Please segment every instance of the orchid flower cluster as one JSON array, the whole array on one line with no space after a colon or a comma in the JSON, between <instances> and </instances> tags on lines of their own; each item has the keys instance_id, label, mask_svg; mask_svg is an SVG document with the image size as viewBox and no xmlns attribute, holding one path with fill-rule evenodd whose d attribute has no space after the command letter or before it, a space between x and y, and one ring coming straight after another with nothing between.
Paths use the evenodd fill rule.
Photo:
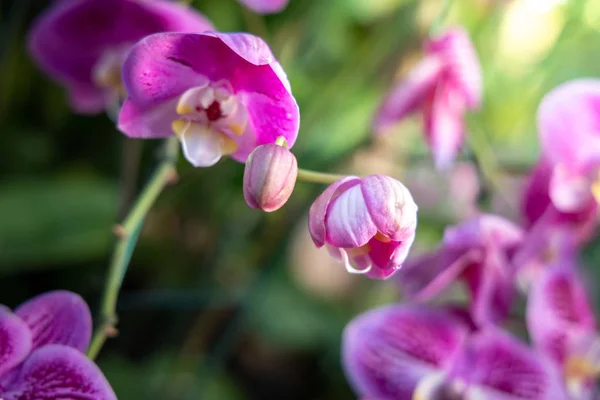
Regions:
<instances>
[{"instance_id":1,"label":"orchid flower cluster","mask_svg":"<svg viewBox=\"0 0 600 400\"><path fill-rule=\"evenodd\" d=\"M73 111L88 114L106 111L115 117L117 129L131 139L163 139L180 144L185 159L195 167L211 167L227 156L245 165L242 194L250 207L272 213L289 200L297 180L331 183L309 208L308 229L316 247L324 247L351 272L377 280L393 278L410 304L393 305L370 311L349 322L343 337L343 362L348 378L358 396L365 399L589 399L595 394L594 382L600 371L600 341L587 289L576 266L578 250L591 238L597 224L597 199L600 193L600 80L583 80L565 84L547 95L539 108L538 123L542 155L521 198L522 221L513 222L484 212L447 230L440 246L431 253L406 261L417 229L417 207L407 186L387 175L339 176L303 170L290 150L298 137L300 113L286 74L264 40L248 33L219 33L205 16L183 5L164 0L73 0L54 3L33 25L29 43L30 53L41 69L66 88ZM32 300L14 311L3 310L0 319L2 361L0 365L0 396L3 400L33 398L116 398L97 366L82 355L91 340L91 319L88 308L77 295L58 291ZM380 135L411 113L422 112L426 140L437 169L451 169L465 139L464 113L480 108L482 96L482 74L474 47L465 29L452 27L434 36L425 45L425 57L385 98L374 118L373 131ZM518 298L526 298L526 324L531 346L501 327L513 318ZM463 284L469 295L467 306L430 303L455 283ZM108 296L105 319L94 337L93 359L114 323L114 293ZM110 289L118 289L131 253L117 247ZM246 6L260 13L276 12L286 7L286 0L239 0ZM121 227L120 240L136 240L127 219ZM157 196L162 185L149 185L148 196ZM130 215L145 216L147 201Z\"/></svg>"},{"instance_id":2,"label":"orchid flower cluster","mask_svg":"<svg viewBox=\"0 0 600 400\"><path fill-rule=\"evenodd\" d=\"M578 265L578 251L590 240L598 225L598 134L600 127L600 80L584 79L565 83L548 93L541 102L538 112L538 127L542 153L523 189L520 202L521 220L514 222L500 216L479 212L475 216L445 230L441 244L433 251L408 260L394 278L408 303L383 307L356 317L346 328L343 339L343 360L347 376L356 392L365 399L502 399L561 400L595 399L599 394L596 384L600 373L600 338L588 286ZM421 88L403 83L403 98L414 97ZM467 301L458 301L457 283L467 295ZM519 320L519 303L525 303L524 321ZM530 345L519 337L528 334Z\"/></svg>"}]
</instances>

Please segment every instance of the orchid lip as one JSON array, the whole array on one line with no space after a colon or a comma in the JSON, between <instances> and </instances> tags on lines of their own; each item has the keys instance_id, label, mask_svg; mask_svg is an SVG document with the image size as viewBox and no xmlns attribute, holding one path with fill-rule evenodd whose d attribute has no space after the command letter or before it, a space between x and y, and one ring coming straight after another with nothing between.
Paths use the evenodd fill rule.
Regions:
<instances>
[{"instance_id":1,"label":"orchid lip","mask_svg":"<svg viewBox=\"0 0 600 400\"><path fill-rule=\"evenodd\" d=\"M244 106L240 103L229 83L225 81L220 81L215 83L194 87L184 92L179 99L176 108L176 112L185 119L207 124L227 135L241 136L245 131L247 120L247 111Z\"/></svg>"},{"instance_id":2,"label":"orchid lip","mask_svg":"<svg viewBox=\"0 0 600 400\"><path fill-rule=\"evenodd\" d=\"M223 156L232 154L239 150L239 145L235 138L244 134L247 122L247 110L239 101L229 83L225 81L218 81L191 88L184 92L180 97L176 105L176 113L182 117L172 122L172 129L181 141L185 157L194 165L200 167L212 166Z\"/></svg>"}]
</instances>

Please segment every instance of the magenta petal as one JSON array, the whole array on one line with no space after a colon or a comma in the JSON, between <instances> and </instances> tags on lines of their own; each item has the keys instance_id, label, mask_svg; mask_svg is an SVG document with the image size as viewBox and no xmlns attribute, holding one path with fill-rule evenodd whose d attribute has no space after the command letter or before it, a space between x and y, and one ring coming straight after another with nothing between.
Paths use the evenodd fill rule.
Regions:
<instances>
[{"instance_id":1,"label":"magenta petal","mask_svg":"<svg viewBox=\"0 0 600 400\"><path fill-rule=\"evenodd\" d=\"M155 106L180 95L187 89L197 86L202 86L209 81L214 82L225 80L231 83L234 91L257 92L276 100L289 93L289 81L282 79L280 68L272 68L270 64L278 65L267 46L260 38L247 34L222 34L208 32L203 34L161 33L148 36L133 47L123 67L123 80L129 96L138 105L143 108Z\"/></svg>"},{"instance_id":2,"label":"magenta petal","mask_svg":"<svg viewBox=\"0 0 600 400\"><path fill-rule=\"evenodd\" d=\"M120 131L133 138L142 138L146 139L153 138L163 138L173 135L172 122L177 119L176 105L174 100L147 110L140 110L131 100L126 99L120 110L117 124Z\"/></svg>"},{"instance_id":3,"label":"magenta petal","mask_svg":"<svg viewBox=\"0 0 600 400\"><path fill-rule=\"evenodd\" d=\"M428 57L417 64L405 80L398 83L392 89L381 104L373 123L373 128L376 133L382 133L385 129L398 122L408 115L416 110L433 91L442 71L442 64L438 58L434 57Z\"/></svg>"},{"instance_id":4,"label":"magenta petal","mask_svg":"<svg viewBox=\"0 0 600 400\"><path fill-rule=\"evenodd\" d=\"M115 394L104 376L95 364L78 351L70 347L61 345L49 345L40 348L32 353L24 363L18 377L2 395L3 400L21 400L25 399L46 400L87 399L100 400L116 400Z\"/></svg>"},{"instance_id":5,"label":"magenta petal","mask_svg":"<svg viewBox=\"0 0 600 400\"><path fill-rule=\"evenodd\" d=\"M588 239L597 226L597 215L598 209L597 202L586 194L588 201L574 212L560 212L550 199L550 184L554 169L548 160L541 158L531 173L525 187L521 201L521 212L526 227L530 228L535 225L534 230L539 231L538 237L546 236L547 230L564 230L571 231L569 239L574 244L578 244Z\"/></svg>"},{"instance_id":6,"label":"magenta petal","mask_svg":"<svg viewBox=\"0 0 600 400\"><path fill-rule=\"evenodd\" d=\"M417 384L424 376L447 368L461 347L467 335L467 328L449 314L442 310L416 306L395 305L373 310L359 316L349 323L343 335L343 363L346 374L357 395L385 399L410 399Z\"/></svg>"},{"instance_id":7,"label":"magenta petal","mask_svg":"<svg viewBox=\"0 0 600 400\"><path fill-rule=\"evenodd\" d=\"M500 251L488 251L483 261L480 265L476 265L466 270L464 278L470 289L472 298L470 307L474 321L478 324L496 323L506 318L509 313L516 295L514 281L515 272L512 266Z\"/></svg>"},{"instance_id":8,"label":"magenta petal","mask_svg":"<svg viewBox=\"0 0 600 400\"><path fill-rule=\"evenodd\" d=\"M151 109L176 98L189 88L206 85L210 79L217 81L232 73L235 64L236 58L221 41L210 36L178 33L159 33L148 36L133 46L123 66L122 77L130 100L141 110ZM203 74L194 68L199 63L198 54L203 54L202 60L206 69ZM215 60L219 60L220 65L219 69ZM211 72L211 76L206 75Z\"/></svg>"},{"instance_id":9,"label":"magenta petal","mask_svg":"<svg viewBox=\"0 0 600 400\"><path fill-rule=\"evenodd\" d=\"M464 128L463 124L464 110L464 101L458 92L448 84L438 84L430 109L425 112L425 130L427 141L431 149L435 165L438 170L443 170L447 169L452 165L461 146L464 138Z\"/></svg>"},{"instance_id":10,"label":"magenta petal","mask_svg":"<svg viewBox=\"0 0 600 400\"><path fill-rule=\"evenodd\" d=\"M407 188L398 181L385 175L371 175L361 179L361 190L367 207L373 221L378 231L394 241L404 241L415 235L417 221L417 206Z\"/></svg>"},{"instance_id":11,"label":"magenta petal","mask_svg":"<svg viewBox=\"0 0 600 400\"><path fill-rule=\"evenodd\" d=\"M527 327L533 343L538 350L556 361L560 366L565 361L570 343L571 338L586 332L595 332L596 322L585 288L573 269L559 268L546 269L543 275L533 283L528 299L526 314Z\"/></svg>"},{"instance_id":12,"label":"magenta petal","mask_svg":"<svg viewBox=\"0 0 600 400\"><path fill-rule=\"evenodd\" d=\"M542 217L551 204L549 193L549 185L553 170L552 165L545 158L541 158L531 172L527 181L521 200L521 213L525 221L527 227L529 227Z\"/></svg>"},{"instance_id":13,"label":"magenta petal","mask_svg":"<svg viewBox=\"0 0 600 400\"><path fill-rule=\"evenodd\" d=\"M466 101L466 105L471 109L475 109L480 106L482 94L483 81L481 68L476 51L467 31L462 28L452 28L430 41L427 46L427 52L432 56L436 56L444 61L446 69L446 78L453 87L460 92Z\"/></svg>"},{"instance_id":14,"label":"magenta petal","mask_svg":"<svg viewBox=\"0 0 600 400\"><path fill-rule=\"evenodd\" d=\"M238 1L255 12L263 14L270 14L279 12L283 10L287 5L289 0L240 0Z\"/></svg>"},{"instance_id":15,"label":"magenta petal","mask_svg":"<svg viewBox=\"0 0 600 400\"><path fill-rule=\"evenodd\" d=\"M264 40L257 36L246 33L227 33L211 32L206 35L214 37L220 40L232 50L241 58L256 66L267 65L276 61L270 49Z\"/></svg>"},{"instance_id":16,"label":"magenta petal","mask_svg":"<svg viewBox=\"0 0 600 400\"><path fill-rule=\"evenodd\" d=\"M465 252L461 250L459 251L452 251L441 249L434 252L406 262L398 274L398 282L404 295L414 300L421 301L429 300L438 295L451 284L472 264L480 262L483 257L483 253L476 249Z\"/></svg>"},{"instance_id":17,"label":"magenta petal","mask_svg":"<svg viewBox=\"0 0 600 400\"><path fill-rule=\"evenodd\" d=\"M556 370L525 345L512 336L494 329L490 329L474 335L469 339L466 349L459 358L453 374L458 376L465 380L469 385L466 398L473 399L508 400L562 400L566 398L561 379Z\"/></svg>"},{"instance_id":18,"label":"magenta petal","mask_svg":"<svg viewBox=\"0 0 600 400\"><path fill-rule=\"evenodd\" d=\"M300 117L299 110L295 100L285 88L280 83L274 82L268 85L273 89L276 85L280 86L279 90L266 95L262 92L260 88L255 88L256 92L247 93L243 98L248 111L249 118L249 122L252 126L252 131L256 137L256 141L257 145L273 143L281 136L285 138L288 147L291 148L294 144L298 135ZM248 155L254 148L249 148Z\"/></svg>"},{"instance_id":19,"label":"magenta petal","mask_svg":"<svg viewBox=\"0 0 600 400\"><path fill-rule=\"evenodd\" d=\"M356 248L365 245L377 232L377 228L374 223L367 208L360 184L346 189L330 202L325 221L327 242L333 246L347 248Z\"/></svg>"},{"instance_id":20,"label":"magenta petal","mask_svg":"<svg viewBox=\"0 0 600 400\"><path fill-rule=\"evenodd\" d=\"M589 163L596 163L600 161L600 79L579 79L562 84L547 94L542 101L538 110L538 130L543 154L554 164L560 164L572 171L586 168Z\"/></svg>"},{"instance_id":21,"label":"magenta petal","mask_svg":"<svg viewBox=\"0 0 600 400\"><path fill-rule=\"evenodd\" d=\"M32 340L34 349L50 344L58 344L70 346L83 352L87 349L92 334L92 320L89 308L83 299L77 294L66 291L52 291L33 298L16 308L15 314L25 321L32 333Z\"/></svg>"},{"instance_id":22,"label":"magenta petal","mask_svg":"<svg viewBox=\"0 0 600 400\"><path fill-rule=\"evenodd\" d=\"M454 249L466 249L479 246L486 247L491 246L508 249L519 245L523 239L524 233L520 227L502 217L490 214L481 214L458 225L446 229L444 233L444 245Z\"/></svg>"},{"instance_id":23,"label":"magenta petal","mask_svg":"<svg viewBox=\"0 0 600 400\"><path fill-rule=\"evenodd\" d=\"M326 236L325 220L330 203L337 196L346 189L359 184L361 182L359 178L354 176L348 176L330 185L312 204L309 211L309 231L312 239L316 246L320 247L325 244Z\"/></svg>"},{"instance_id":24,"label":"magenta petal","mask_svg":"<svg viewBox=\"0 0 600 400\"><path fill-rule=\"evenodd\" d=\"M523 290L527 291L531 284L539 279L546 268L553 268L559 265L564 265L568 266L572 265L577 255L576 232L567 226L546 220L549 215L547 214L544 218L539 220L528 232L522 244L518 249L513 258L513 263L517 268L517 282Z\"/></svg>"},{"instance_id":25,"label":"magenta petal","mask_svg":"<svg viewBox=\"0 0 600 400\"><path fill-rule=\"evenodd\" d=\"M585 209L586 205L595 201L592 193L590 189L592 184L590 179L585 171L573 170L569 170L561 165L559 165L553 169L549 187L549 195L553 205L560 211L566 213L575 213Z\"/></svg>"},{"instance_id":26,"label":"magenta petal","mask_svg":"<svg viewBox=\"0 0 600 400\"><path fill-rule=\"evenodd\" d=\"M75 87L79 84L93 86L92 77L92 69L104 51L120 47L125 44L133 44L143 37L156 32L173 31L194 31L201 32L213 28L207 19L197 12L170 1L108 0L101 1L93 0L72 0L59 2L48 8L35 22L29 37L29 48L33 57L45 72L69 87Z\"/></svg>"},{"instance_id":27,"label":"magenta petal","mask_svg":"<svg viewBox=\"0 0 600 400\"><path fill-rule=\"evenodd\" d=\"M69 99L70 105L74 111L84 114L94 114L99 113L106 108L106 102L103 91L95 87L87 85L76 85L68 88Z\"/></svg>"},{"instance_id":28,"label":"magenta petal","mask_svg":"<svg viewBox=\"0 0 600 400\"><path fill-rule=\"evenodd\" d=\"M386 279L396 272L402 262L396 264L392 260L394 254L402 244L396 241L382 242L373 238L368 243L370 248L369 257L373 264L371 269L367 274L370 278L377 279Z\"/></svg>"},{"instance_id":29,"label":"magenta petal","mask_svg":"<svg viewBox=\"0 0 600 400\"><path fill-rule=\"evenodd\" d=\"M6 373L19 364L24 360L31 350L32 344L31 332L25 323L7 308L1 305L0 310L0 376Z\"/></svg>"}]
</instances>

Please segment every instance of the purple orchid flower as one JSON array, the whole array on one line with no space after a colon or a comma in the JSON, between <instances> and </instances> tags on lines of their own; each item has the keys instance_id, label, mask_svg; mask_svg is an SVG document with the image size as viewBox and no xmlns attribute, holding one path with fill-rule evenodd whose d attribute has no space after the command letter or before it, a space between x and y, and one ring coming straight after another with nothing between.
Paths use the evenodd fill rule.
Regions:
<instances>
[{"instance_id":1,"label":"purple orchid flower","mask_svg":"<svg viewBox=\"0 0 600 400\"><path fill-rule=\"evenodd\" d=\"M381 133L415 111L422 110L425 122L425 136L438 169L446 169L452 164L462 144L464 136L464 114L466 110L474 110L479 108L482 95L482 73L476 52L467 32L460 28L454 28L430 40L425 47L426 56L412 71L405 80L396 85L389 93L383 102L373 122L373 128L376 133Z\"/></svg>"},{"instance_id":2,"label":"purple orchid flower","mask_svg":"<svg viewBox=\"0 0 600 400\"><path fill-rule=\"evenodd\" d=\"M309 231L313 241L318 248L325 246L332 256L343 263L350 273L363 273L374 279L386 279L398 270L406 258L414 240L417 222L417 208L407 188L395 179L382 175L371 175L361 178L349 176L329 186L313 203L309 212Z\"/></svg>"},{"instance_id":3,"label":"purple orchid flower","mask_svg":"<svg viewBox=\"0 0 600 400\"><path fill-rule=\"evenodd\" d=\"M572 264L576 259L578 249L575 231L564 226L543 222L539 222L528 230L522 243L516 252L513 258L513 263L517 268L516 283L523 293L527 293L530 289L531 285L539 279L546 269L556 267L557 265Z\"/></svg>"},{"instance_id":4,"label":"purple orchid flower","mask_svg":"<svg viewBox=\"0 0 600 400\"><path fill-rule=\"evenodd\" d=\"M438 295L451 284L459 279L465 283L471 296L470 308L473 320L478 324L500 321L507 316L515 294L514 279L516 272L511 259L523 239L523 231L517 226L498 216L483 214L446 230L442 244L437 250L406 263L398 275L398 280L403 294L416 301L428 301Z\"/></svg>"},{"instance_id":5,"label":"purple orchid flower","mask_svg":"<svg viewBox=\"0 0 600 400\"><path fill-rule=\"evenodd\" d=\"M580 79L560 85L545 96L538 109L538 129L543 155L551 167L548 192L553 205L562 212L575 213L585 209L600 195L600 79Z\"/></svg>"},{"instance_id":6,"label":"purple orchid flower","mask_svg":"<svg viewBox=\"0 0 600 400\"><path fill-rule=\"evenodd\" d=\"M521 212L525 227L530 228L535 225L541 225L548 229L565 229L570 231L577 244L582 244L591 238L598 224L598 204L591 196L586 196L587 200L583 202L576 209L564 211L558 208L551 199L551 184L554 168L546 158L542 157L531 172L521 199Z\"/></svg>"},{"instance_id":7,"label":"purple orchid flower","mask_svg":"<svg viewBox=\"0 0 600 400\"><path fill-rule=\"evenodd\" d=\"M92 114L117 105L123 94L121 79L121 67L131 46L145 36L159 32L202 32L214 29L211 23L201 14L176 2L160 0L147 1L143 0L71 0L56 2L35 21L29 37L29 49L33 58L44 72L66 87L69 93L70 103L74 111L86 114Z\"/></svg>"},{"instance_id":8,"label":"purple orchid flower","mask_svg":"<svg viewBox=\"0 0 600 400\"><path fill-rule=\"evenodd\" d=\"M342 345L343 363L347 377L356 394L361 398L384 400L442 400L457 399L472 400L479 399L502 400L565 400L561 379L554 368L545 364L533 351L513 337L494 328L474 333L458 319L444 310L415 305L395 305L372 310L355 318L345 329Z\"/></svg>"},{"instance_id":9,"label":"purple orchid flower","mask_svg":"<svg viewBox=\"0 0 600 400\"><path fill-rule=\"evenodd\" d=\"M119 129L130 137L143 138L159 138L177 134L181 141L185 157L195 166L202 167L214 165L222 156L230 154L236 161L244 162L248 156L258 145L276 142L278 137L285 138L288 148L292 147L296 139L299 127L299 110L284 72L263 40L250 34L236 33L225 34L209 32L202 34L163 33L149 36L134 46L123 67L123 80L128 96L120 112L118 124Z\"/></svg>"},{"instance_id":10,"label":"purple orchid flower","mask_svg":"<svg viewBox=\"0 0 600 400\"><path fill-rule=\"evenodd\" d=\"M270 14L277 13L283 10L288 4L289 0L237 0L242 4L257 13L264 14Z\"/></svg>"},{"instance_id":11,"label":"purple orchid flower","mask_svg":"<svg viewBox=\"0 0 600 400\"><path fill-rule=\"evenodd\" d=\"M554 268L546 269L540 278L533 283L527 303L527 326L534 346L541 352L547 355L562 370L568 390L574 399L587 399L593 393L596 380L600 375L600 338L597 331L597 323L583 283L572 265L564 264Z\"/></svg>"},{"instance_id":12,"label":"purple orchid flower","mask_svg":"<svg viewBox=\"0 0 600 400\"><path fill-rule=\"evenodd\" d=\"M91 338L92 323L89 308L80 296L66 291L54 291L36 297L17 307L14 313L4 306L0 308L0 383L0 398L7 400L37 399L42 400L76 399L117 400L114 392L97 366L82 353L87 347Z\"/></svg>"}]
</instances>

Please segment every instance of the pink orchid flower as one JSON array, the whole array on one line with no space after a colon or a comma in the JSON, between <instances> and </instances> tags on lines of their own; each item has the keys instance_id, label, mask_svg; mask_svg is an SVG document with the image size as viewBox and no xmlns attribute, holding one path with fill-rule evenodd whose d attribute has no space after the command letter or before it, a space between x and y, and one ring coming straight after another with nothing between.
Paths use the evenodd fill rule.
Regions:
<instances>
[{"instance_id":1,"label":"pink orchid flower","mask_svg":"<svg viewBox=\"0 0 600 400\"><path fill-rule=\"evenodd\" d=\"M406 78L393 87L381 105L373 123L373 128L376 133L381 133L415 111L422 111L425 123L425 138L430 148L437 168L445 169L451 166L464 140L464 115L467 110L476 110L480 106L482 94L482 73L476 52L467 32L461 28L453 28L430 40L425 47L425 58L415 66Z\"/></svg>"}]
</instances>

